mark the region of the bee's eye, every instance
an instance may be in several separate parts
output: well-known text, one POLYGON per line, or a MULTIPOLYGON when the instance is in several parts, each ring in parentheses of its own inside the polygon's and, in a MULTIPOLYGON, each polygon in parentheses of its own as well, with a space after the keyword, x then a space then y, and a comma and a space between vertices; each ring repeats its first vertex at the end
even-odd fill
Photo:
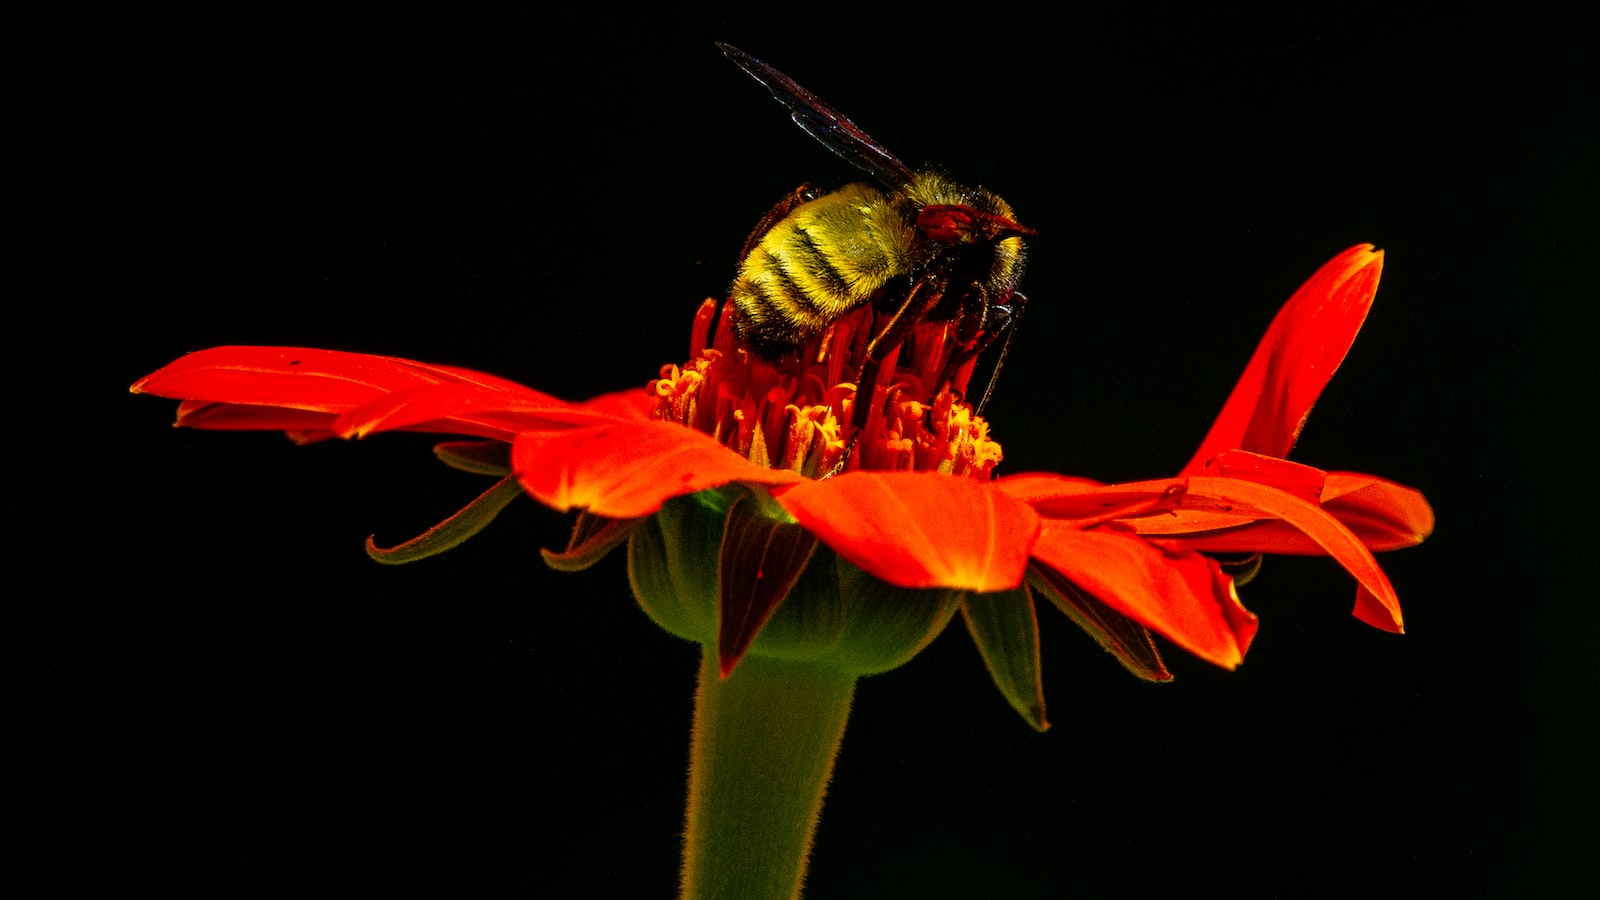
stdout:
POLYGON ((960 205, 930 204, 918 212, 917 229, 934 242, 950 245, 983 241, 997 241, 1008 236, 1037 234, 1034 230, 1020 225, 1007 218, 960 205))
POLYGON ((956 244, 970 241, 976 236, 975 219, 976 212, 968 207, 941 204, 925 206, 918 214, 917 229, 931 240, 942 244, 956 244))

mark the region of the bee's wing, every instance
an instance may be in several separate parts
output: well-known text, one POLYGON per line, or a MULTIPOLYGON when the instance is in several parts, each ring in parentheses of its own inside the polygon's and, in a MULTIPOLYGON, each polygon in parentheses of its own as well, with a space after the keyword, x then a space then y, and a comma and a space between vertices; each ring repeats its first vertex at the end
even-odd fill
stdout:
POLYGON ((790 110, 793 121, 834 153, 892 187, 898 187, 910 183, 915 176, 911 169, 847 118, 780 71, 729 44, 718 42, 718 46, 726 56, 768 89, 777 100, 790 110))

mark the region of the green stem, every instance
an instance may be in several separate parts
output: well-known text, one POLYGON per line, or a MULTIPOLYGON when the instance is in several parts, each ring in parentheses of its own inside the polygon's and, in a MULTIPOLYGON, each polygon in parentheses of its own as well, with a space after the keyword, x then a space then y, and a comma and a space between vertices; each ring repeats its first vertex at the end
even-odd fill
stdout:
POLYGON ((698 681, 692 738, 689 797, 680 897, 684 900, 720 898, 763 900, 799 897, 820 810, 846 724, 856 677, 822 665, 747 654, 727 679, 721 679, 715 647, 705 647, 698 681))

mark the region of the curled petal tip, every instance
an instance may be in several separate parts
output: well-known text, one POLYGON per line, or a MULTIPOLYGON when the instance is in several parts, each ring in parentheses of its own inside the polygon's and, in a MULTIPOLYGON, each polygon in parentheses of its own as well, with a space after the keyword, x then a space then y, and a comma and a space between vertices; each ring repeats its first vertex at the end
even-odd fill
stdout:
POLYGON ((1417 545, 1431 535, 1435 525, 1434 512, 1422 493, 1414 488, 1361 473, 1329 472, 1322 496, 1322 506, 1357 534, 1369 549, 1376 551, 1394 550, 1417 545))
POLYGON ((1386 602, 1363 586, 1358 586, 1356 600, 1353 615, 1361 621, 1378 629, 1396 634, 1404 634, 1403 619, 1397 603, 1386 602))

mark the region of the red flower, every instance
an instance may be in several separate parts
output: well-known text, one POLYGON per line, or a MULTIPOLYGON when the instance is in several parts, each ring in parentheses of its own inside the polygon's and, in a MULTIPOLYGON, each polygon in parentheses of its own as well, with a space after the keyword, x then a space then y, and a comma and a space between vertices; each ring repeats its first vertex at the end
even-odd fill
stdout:
MULTIPOLYGON (((967 590, 964 612, 997 680, 1020 709, 1035 704, 1036 661, 1003 659, 1002 638, 1033 636, 1032 601, 1024 586, 1047 596, 1140 675, 1169 678, 1142 628, 1148 627, 1207 660, 1230 668, 1242 661, 1257 622, 1239 603, 1232 578, 1209 553, 1303 553, 1332 555, 1358 581, 1356 616, 1383 629, 1401 630, 1398 600, 1371 552, 1418 544, 1432 529, 1432 513, 1419 492, 1372 476, 1314 469, 1283 459, 1366 316, 1381 271, 1381 254, 1364 244, 1337 256, 1300 289, 1278 315, 1194 458, 1177 477, 1112 485, 1056 474, 990 475, 1001 454, 983 419, 957 398, 972 371, 969 364, 948 389, 934 392, 931 383, 951 351, 945 325, 929 322, 884 361, 866 425, 843 474, 818 481, 850 447, 855 362, 874 330, 871 305, 843 318, 797 357, 767 363, 741 346, 710 300, 697 314, 690 362, 665 368, 649 388, 571 404, 491 375, 400 359, 297 348, 221 347, 188 355, 136 383, 131 390, 181 399, 178 425, 220 429, 282 429, 301 442, 398 430, 462 434, 491 444, 440 444, 440 457, 458 466, 504 474, 502 482, 451 521, 394 552, 401 560, 452 546, 484 525, 519 489, 555 509, 587 512, 567 556, 591 555, 618 544, 634 521, 655 514, 672 498, 735 484, 752 486, 843 559, 892 586, 967 590)), ((741 654, 800 570, 779 591, 735 615, 738 633, 721 632, 725 670, 741 654)), ((1042 708, 1024 714, 1042 726, 1042 708)))
MULTIPOLYGON (((1060 578, 1205 659, 1230 667, 1240 662, 1256 629, 1255 617, 1241 607, 1229 579, 1205 552, 1322 554, 1334 557, 1358 580, 1356 616, 1387 631, 1403 630, 1397 596, 1370 552, 1415 545, 1432 532, 1433 514, 1420 492, 1371 475, 1317 470, 1280 459, 1294 443, 1311 407, 1345 355, 1371 305, 1383 255, 1363 244, 1342 253, 1313 276, 1278 314, 1194 459, 1174 478, 1110 486, 1062 475, 1022 474, 996 480, 998 492, 1026 503, 1044 521, 1030 548, 1036 586, 1059 585, 1060 578)), ((898 478, 866 473, 776 490, 787 509, 850 561, 888 582, 921 586, 950 584, 980 591, 1015 585, 1019 562, 981 540, 986 535, 1014 535, 1026 528, 1026 517, 1011 508, 1007 527, 988 525, 999 505, 985 497, 941 506, 960 539, 912 542, 882 526, 885 521, 938 521, 910 512, 921 488, 898 478)))

